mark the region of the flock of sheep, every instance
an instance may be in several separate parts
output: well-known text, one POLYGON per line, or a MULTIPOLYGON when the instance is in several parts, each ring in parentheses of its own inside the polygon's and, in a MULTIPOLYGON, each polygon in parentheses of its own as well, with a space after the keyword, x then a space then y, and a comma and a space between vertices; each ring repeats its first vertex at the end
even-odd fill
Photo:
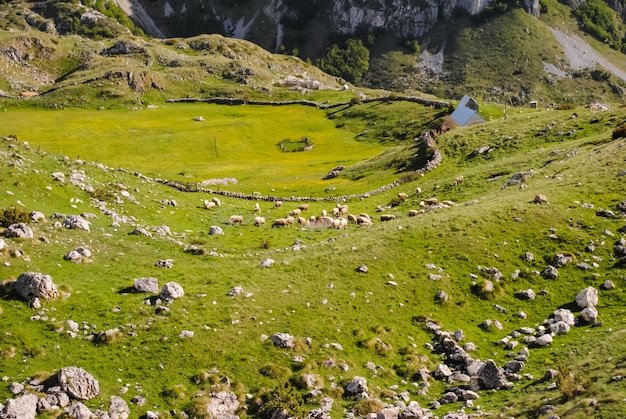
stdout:
MULTIPOLYGON (((364 227, 369 227, 373 225, 371 217, 366 213, 361 213, 357 215, 350 214, 348 205, 337 203, 330 213, 323 209, 320 215, 311 215, 308 219, 302 214, 310 209, 308 204, 304 203, 289 211, 286 217, 273 220, 271 228, 289 227, 296 225, 301 227, 345 229, 349 223, 364 227)), ((451 201, 442 201, 440 204, 437 198, 430 198, 420 201, 420 210, 412 209, 407 213, 411 217, 424 213, 428 210, 443 207, 448 207, 455 204, 451 201)), ((266 225, 266 218, 260 215, 262 211, 258 201, 252 209, 255 215, 252 223, 258 227, 266 225)), ((210 200, 203 200, 203 207, 208 210, 222 206, 219 198, 214 197, 210 200)), ((229 219, 229 225, 244 224, 244 217, 240 215, 232 215, 229 219)), ((383 213, 379 218, 381 222, 396 219, 394 214, 383 213)), ((284 207, 283 201, 279 200, 273 202, 273 209, 284 207)), ((397 197, 403 201, 410 197, 407 193, 400 192, 397 197)), ((388 207, 378 207, 378 211, 388 209, 388 207)), ((421 189, 417 188, 416 193, 420 195, 421 189)))

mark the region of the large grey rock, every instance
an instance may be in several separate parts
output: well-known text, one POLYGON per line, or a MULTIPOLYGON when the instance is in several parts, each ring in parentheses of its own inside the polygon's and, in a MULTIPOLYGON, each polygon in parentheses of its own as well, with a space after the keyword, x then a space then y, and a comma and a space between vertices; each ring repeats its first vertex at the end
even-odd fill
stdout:
POLYGON ((293 348, 295 345, 294 341, 294 337, 292 335, 285 333, 276 333, 270 337, 275 346, 277 346, 283 348, 293 348))
POLYGON ((563 322, 570 326, 574 326, 575 322, 575 319, 573 314, 570 310, 566 309, 556 309, 558 310, 554 311, 553 316, 554 322, 563 322))
POLYGON ((580 316, 585 322, 590 323, 595 323, 598 317, 598 311, 595 307, 591 306, 588 306, 581 311, 580 316))
POLYGON ((184 291, 181 285, 175 282, 167 282, 163 287, 161 291, 160 296, 163 300, 168 301, 172 301, 176 299, 180 298, 184 296, 184 291))
POLYGON ((2 410, 0 410, 0 418, 5 419, 35 419, 37 411, 38 396, 32 394, 27 394, 15 399, 11 399, 7 400, 6 404, 2 410))
POLYGON ((83 369, 78 367, 67 367, 58 371, 57 376, 57 380, 62 391, 63 391, 73 398, 83 400, 89 400, 99 395, 99 383, 92 375, 83 369))
POLYGON ((31 221, 36 222, 44 222, 46 221, 46 217, 45 216, 42 212, 38 211, 32 211, 29 215, 31 221))
POLYGON ((487 389, 493 389, 510 388, 510 383, 506 379, 506 375, 504 370, 496 365, 496 363, 492 360, 486 360, 483 367, 480 375, 480 379, 482 380, 484 388, 487 389))
POLYGON ((219 226, 210 226, 209 231, 209 235, 223 235, 223 229, 219 226))
POLYGON ((553 260, 553 264, 559 266, 563 266, 573 261, 573 256, 572 256, 568 254, 558 253, 560 254, 556 254, 553 260))
POLYGON ((4 236, 8 238, 13 238, 32 239, 34 236, 32 229, 28 225, 24 223, 17 223, 15 224, 11 224, 4 232, 4 236))
POLYGON ((439 364, 436 368, 433 374, 435 377, 441 379, 446 378, 452 375, 452 372, 448 366, 444 364, 439 364))
POLYGON ((598 302, 598 292, 595 288, 591 287, 587 287, 579 292, 576 298, 576 303, 579 307, 583 308, 588 307, 593 307, 597 306, 598 302))
POLYGON ((423 408, 415 401, 410 401, 406 408, 401 410, 398 416, 398 419, 425 419, 434 418, 433 414, 430 410, 423 408))
POLYGON ((137 292, 146 292, 156 294, 160 293, 159 292, 158 279, 151 277, 147 277, 143 278, 136 278, 134 281, 134 287, 137 292))
POLYGON ((116 396, 111 396, 110 401, 109 411, 108 412, 110 419, 128 419, 130 416, 130 409, 128 405, 125 400, 120 397, 116 396))
POLYGON ((355 376, 346 386, 345 390, 348 396, 358 396, 364 393, 368 392, 367 380, 363 377, 355 376))
POLYGON ((536 344, 540 346, 546 346, 552 343, 553 341, 553 339, 551 335, 546 333, 546 334, 539 336, 536 341, 536 344))
POLYGON ((515 294, 516 297, 523 300, 533 300, 537 297, 536 296, 535 292, 531 289, 526 289, 528 290, 523 290, 516 293, 515 294))
POLYGON ((75 419, 93 419, 94 415, 87 406, 80 402, 75 402, 67 408, 65 410, 68 418, 75 419))
POLYGON ((18 277, 14 284, 14 290, 22 299, 30 300, 37 298, 49 299, 57 297, 59 294, 56 286, 53 281, 51 276, 36 272, 25 272, 18 277))
POLYGON ((570 329, 570 325, 563 321, 556 321, 558 322, 551 323, 549 326, 551 332, 555 335, 564 334, 569 333, 570 329))
POLYGON ((229 392, 222 391, 215 394, 213 396, 210 400, 207 407, 208 418, 235 418, 234 414, 239 407, 239 402, 236 394, 229 392))
POLYGON ((63 226, 69 229, 81 229, 90 232, 90 222, 77 215, 70 215, 63 220, 62 223, 63 226))

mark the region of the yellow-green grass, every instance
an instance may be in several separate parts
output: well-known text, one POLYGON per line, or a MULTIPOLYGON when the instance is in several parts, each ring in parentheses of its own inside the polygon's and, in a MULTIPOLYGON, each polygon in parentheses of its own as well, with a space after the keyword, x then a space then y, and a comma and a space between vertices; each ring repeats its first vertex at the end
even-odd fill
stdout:
MULTIPOLYGON (((231 189, 268 194, 302 192, 302 185, 318 193, 329 185, 340 186, 345 183, 340 180, 322 181, 322 177, 337 165, 351 165, 380 153, 388 147, 374 141, 354 141, 355 133, 344 129, 336 129, 334 122, 328 119, 325 111, 303 106, 268 107, 247 105, 233 107, 203 104, 169 104, 162 107, 132 111, 111 110, 101 111, 67 110, 60 111, 11 109, 0 114, 0 123, 19 139, 48 152, 105 164, 114 167, 130 168, 154 177, 194 182, 208 179, 235 178, 239 183, 231 189), (307 136, 314 145, 311 151, 284 153, 277 144, 284 139, 296 140, 307 136), (200 115, 205 121, 193 121, 200 115)), ((356 185, 364 189, 368 185, 356 185)))

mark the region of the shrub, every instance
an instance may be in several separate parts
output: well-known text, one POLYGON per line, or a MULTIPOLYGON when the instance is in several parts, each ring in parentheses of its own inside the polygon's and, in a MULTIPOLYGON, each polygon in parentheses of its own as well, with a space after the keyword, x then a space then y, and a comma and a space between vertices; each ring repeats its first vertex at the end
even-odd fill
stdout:
POLYGON ((30 219, 29 212, 15 206, 11 206, 0 210, 0 226, 7 227, 13 224, 20 223, 29 223, 30 219))
POLYGON ((290 369, 286 367, 275 364, 267 364, 263 366, 259 369, 259 373, 264 376, 275 379, 286 379, 291 373, 290 369))
POLYGON ((273 416, 276 412, 283 411, 287 412, 287 417, 304 417, 304 402, 302 397, 295 387, 291 386, 287 381, 283 385, 279 385, 271 391, 265 394, 263 398, 264 403, 261 409, 261 417, 269 418, 273 416))
POLYGON ((575 105, 571 103, 564 103, 559 105, 555 108, 558 110, 570 110, 575 108, 575 105))
POLYGON ((480 298, 484 300, 491 300, 495 298, 501 294, 503 290, 501 286, 497 283, 492 281, 483 279, 478 281, 472 285, 471 289, 474 294, 480 298))
POLYGON ((351 82, 358 83, 361 79, 363 75, 369 68, 370 51, 363 45, 362 40, 356 39, 349 39, 343 48, 335 44, 331 47, 326 56, 317 60, 317 66, 324 71, 332 75, 342 77, 351 82))
POLYGON ((613 130, 612 137, 613 140, 620 138, 626 138, 626 124, 623 125, 618 127, 617 127, 613 130))
POLYGON ((569 367, 564 363, 560 361, 557 367, 559 373, 557 377, 557 386, 563 397, 570 400, 573 399, 589 390, 591 386, 591 381, 587 378, 582 376, 578 373, 574 373, 570 372, 569 367))
POLYGON ((353 409, 359 417, 364 417, 371 413, 377 413, 381 411, 385 406, 383 402, 377 399, 363 399, 354 405, 353 409))

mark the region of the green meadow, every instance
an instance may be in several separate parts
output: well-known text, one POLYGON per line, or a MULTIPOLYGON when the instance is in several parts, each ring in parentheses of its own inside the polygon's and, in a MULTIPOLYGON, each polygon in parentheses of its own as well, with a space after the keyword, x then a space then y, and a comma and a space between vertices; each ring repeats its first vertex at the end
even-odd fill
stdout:
MULTIPOLYGON (((101 396, 85 403, 92 409, 106 408, 110 395, 147 397, 145 407, 130 404, 133 418, 153 409, 163 417, 203 417, 211 392, 225 388, 224 377, 246 408, 237 410, 239 417, 269 417, 268 400, 279 400, 300 418, 320 403, 303 382, 305 372, 316 376, 315 388, 334 400, 331 416, 338 419, 353 411, 361 418, 399 400, 402 391, 426 408, 454 384, 432 379, 427 387, 418 372, 421 367, 431 372, 445 359, 429 348, 434 336, 424 328, 425 318, 434 320, 451 332, 462 328, 466 341, 477 344, 472 357, 504 364, 526 344, 509 351, 496 342, 523 326, 538 327, 559 307, 570 307, 578 292, 589 285, 598 289, 609 278, 616 288, 600 291, 598 327, 580 325, 545 348, 532 347, 519 381, 511 390, 485 391, 466 412, 515 417, 541 417, 538 408, 551 403, 561 417, 610 417, 623 416, 626 381, 611 378, 624 374, 625 273, 612 252, 625 220, 616 207, 624 198, 624 138, 612 140, 612 130, 626 122, 619 105, 603 113, 587 109, 511 111, 508 120, 489 108, 494 120, 472 127, 454 129, 436 138, 444 160, 438 168, 410 182, 369 198, 346 201, 351 213, 369 212, 374 222, 369 229, 350 224, 344 231, 315 227, 270 228, 270 222, 298 206, 292 201, 277 209, 268 202, 259 202, 268 226, 253 226, 253 202, 220 196, 222 206, 206 211, 200 203, 212 194, 187 193, 119 171, 117 167, 165 178, 196 180, 236 176, 240 183, 221 188, 236 191, 283 192, 299 196, 327 196, 327 185, 337 185, 337 191, 366 192, 406 175, 406 163, 414 158, 413 139, 401 130, 417 132, 439 117, 433 110, 400 103, 355 105, 330 114, 310 108, 170 104, 137 111, 51 111, 10 109, 0 115, 7 139, 0 142, 0 208, 12 206, 45 212, 47 222, 32 223, 35 239, 6 239, 9 247, 0 253, 2 280, 0 355, 3 375, 11 381, 48 377, 64 366, 80 365, 100 380, 101 396), (64 295, 36 310, 10 293, 10 282, 26 270, 50 274, 64 295), (186 294, 161 314, 145 303, 146 295, 127 292, 136 278, 150 276, 182 284, 186 294), (52 213, 92 213, 90 232, 55 227, 52 213), (355 375, 367 378, 370 396, 380 402, 365 403, 345 396, 343 388, 355 375), (580 392, 540 381, 547 369, 567 366, 580 392), (278 140, 306 136, 316 145, 311 152, 279 153, 278 140), (559 268, 559 278, 550 281, 537 274, 559 253, 572 254, 575 262, 559 268), (457 203, 410 218, 408 212, 430 196, 457 203), (74 265, 62 256, 82 244, 93 251, 92 263, 74 265), (478 267, 496 267, 503 275, 489 294, 477 291, 489 276, 478 267), (292 333, 297 343, 293 349, 276 348, 267 337, 278 332, 292 333), (529 288, 548 291, 530 302, 515 297, 515 292, 529 288), (92 192, 73 185, 66 179, 74 172, 84 173, 92 192), (337 164, 346 164, 345 174, 329 182, 319 179, 337 164), (97 204, 133 219, 116 226, 97 204), (118 327, 116 339, 97 343, 89 336, 118 327), (381 222, 376 207, 389 205, 396 220, 381 222), (67 319, 78 322, 82 327, 76 339, 67 334, 67 319), (517 172, 529 172, 524 184, 504 185, 517 172), (478 327, 486 319, 501 321, 503 329, 478 327), (154 267, 159 259, 173 259, 172 270, 154 267), (131 234, 136 225, 148 229, 152 237, 131 234), (614 210, 616 218, 597 217, 600 208, 614 210), (227 223, 234 213, 245 217, 242 226, 227 223), (154 227, 168 225, 172 235, 158 236, 154 227), (226 295, 233 286, 241 286, 245 293, 234 297, 226 295), (67 176, 64 183, 52 180, 51 173, 61 171, 67 176), (546 194, 548 204, 533 204, 535 194, 546 194), (209 236, 209 226, 221 226, 224 235, 209 236), (493 151, 471 158, 472 152, 487 145, 493 151), (298 396, 278 397, 286 384, 298 396), (268 257, 276 262, 271 268, 258 267, 268 257), (578 268, 576 263, 597 264, 591 271, 578 268), (449 294, 446 302, 434 298, 440 290, 449 294), (194 331, 194 338, 180 338, 182 330, 194 331), (494 310, 494 303, 507 308, 505 314, 494 310), (219 158, 211 147, 215 132, 219 158), (533 252, 534 261, 523 260, 525 252, 533 252), (368 273, 356 272, 361 263, 368 267, 368 273), (410 196, 398 202, 399 191, 410 196), (162 204, 174 198, 177 207, 162 204)), ((306 217, 334 208, 336 201, 311 202, 306 217)), ((432 411, 439 416, 464 407, 459 401, 432 411)), ((0 388, 0 400, 11 397, 7 386, 0 388)))

